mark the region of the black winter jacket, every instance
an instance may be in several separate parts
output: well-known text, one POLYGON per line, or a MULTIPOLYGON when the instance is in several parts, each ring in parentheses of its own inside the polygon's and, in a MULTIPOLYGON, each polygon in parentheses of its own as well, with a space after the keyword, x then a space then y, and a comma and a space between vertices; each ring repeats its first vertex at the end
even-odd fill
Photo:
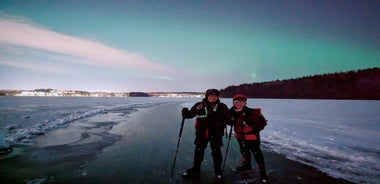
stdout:
POLYGON ((224 129, 226 124, 231 118, 229 110, 227 106, 219 100, 214 103, 211 103, 204 99, 200 102, 197 102, 188 112, 184 117, 187 118, 192 118, 196 117, 196 122, 195 127, 198 129, 211 129, 222 130, 224 129))

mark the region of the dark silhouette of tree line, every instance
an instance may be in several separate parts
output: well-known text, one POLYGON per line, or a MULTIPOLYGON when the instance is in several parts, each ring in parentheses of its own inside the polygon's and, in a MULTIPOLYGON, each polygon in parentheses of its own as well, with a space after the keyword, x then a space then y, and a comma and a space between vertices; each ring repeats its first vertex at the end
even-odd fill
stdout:
POLYGON ((130 92, 129 95, 131 97, 149 97, 150 95, 148 93, 142 92, 130 92))
POLYGON ((275 98, 298 99, 351 99, 374 100, 380 100, 380 68, 370 68, 361 70, 327 74, 310 76, 293 79, 281 80, 257 83, 243 84, 236 86, 229 86, 224 89, 221 89, 221 97, 229 98, 238 93, 242 93, 246 94, 251 98, 275 98))

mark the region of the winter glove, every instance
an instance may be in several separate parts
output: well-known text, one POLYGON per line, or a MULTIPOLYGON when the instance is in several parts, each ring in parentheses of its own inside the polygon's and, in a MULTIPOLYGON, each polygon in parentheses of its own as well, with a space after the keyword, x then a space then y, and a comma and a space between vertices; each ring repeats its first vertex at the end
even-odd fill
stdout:
POLYGON ((187 108, 183 108, 182 111, 182 117, 187 117, 189 113, 189 109, 187 108))

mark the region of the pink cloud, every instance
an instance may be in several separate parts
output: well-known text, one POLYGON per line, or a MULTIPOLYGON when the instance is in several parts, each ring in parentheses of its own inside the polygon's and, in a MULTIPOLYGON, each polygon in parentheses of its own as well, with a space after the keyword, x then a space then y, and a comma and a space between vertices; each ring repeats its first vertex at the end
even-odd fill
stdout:
POLYGON ((64 69, 63 68, 53 64, 51 65, 30 63, 20 61, 16 62, 8 60, 4 60, 3 58, 1 59, 0 60, 0 65, 5 65, 19 68, 23 68, 36 71, 48 73, 59 73, 63 74, 72 73, 71 71, 64 69))
POLYGON ((61 34, 19 19, 14 19, 0 18, 0 45, 7 45, 17 47, 27 48, 50 52, 68 56, 66 62, 74 62, 84 64, 107 66, 119 68, 121 67, 128 69, 154 72, 161 73, 171 70, 167 67, 150 61, 140 54, 132 53, 124 50, 113 48, 102 43, 68 35, 61 34))

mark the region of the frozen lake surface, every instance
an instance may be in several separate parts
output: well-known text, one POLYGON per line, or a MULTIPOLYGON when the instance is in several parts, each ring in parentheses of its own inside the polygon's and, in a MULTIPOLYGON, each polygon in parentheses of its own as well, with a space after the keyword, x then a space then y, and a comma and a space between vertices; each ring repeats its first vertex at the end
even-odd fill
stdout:
MULTIPOLYGON (((89 98, 67 97, 0 97, 0 148, 13 147, 13 151, 7 154, 0 155, 0 173, 4 179, 11 181, 37 183, 81 181, 85 183, 124 183, 168 183, 172 163, 181 120, 180 111, 183 107, 190 107, 201 99, 143 98, 89 98)), ((380 101, 342 100, 299 100, 277 99, 249 99, 248 106, 261 108, 264 115, 268 120, 268 125, 262 133, 263 149, 283 155, 290 159, 316 168, 336 178, 342 178, 355 183, 365 183, 372 184, 379 183, 380 171, 380 101)), ((189 167, 192 161, 194 130, 194 120, 186 120, 184 131, 176 167, 176 173, 189 167)), ((239 156, 236 143, 231 140, 231 162, 227 162, 227 167, 235 167, 239 156)), ((204 170, 212 171, 209 154, 206 154, 204 170)), ((232 99, 222 99, 230 108, 232 99)))

